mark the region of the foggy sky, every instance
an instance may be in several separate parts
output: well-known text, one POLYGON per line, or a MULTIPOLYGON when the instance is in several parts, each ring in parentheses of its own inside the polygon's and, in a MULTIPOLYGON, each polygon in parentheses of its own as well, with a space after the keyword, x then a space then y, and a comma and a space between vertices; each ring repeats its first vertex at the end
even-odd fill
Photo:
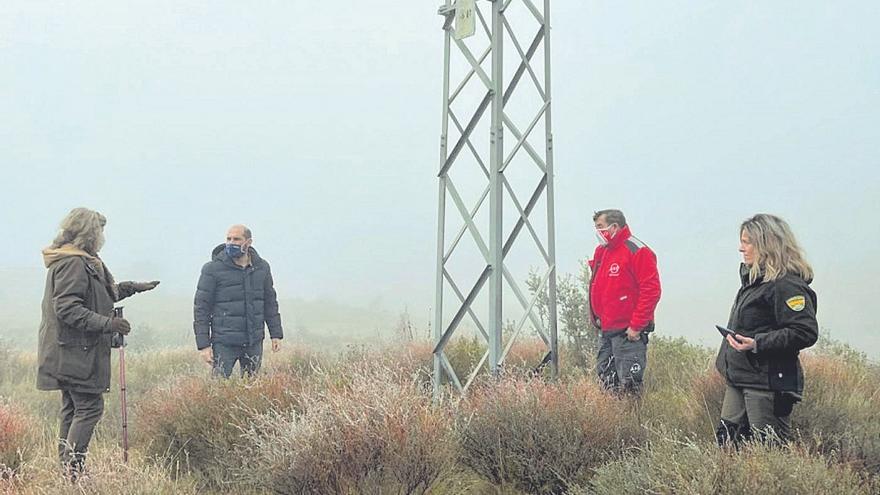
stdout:
MULTIPOLYGON (((32 311, 37 322, 44 272, 38 252, 53 238, 60 219, 76 205, 97 209, 108 217, 104 258, 120 279, 161 279, 164 296, 191 297, 199 269, 231 223, 246 223, 254 232, 256 249, 271 262, 278 291, 287 298, 327 298, 425 315, 433 300, 442 64, 442 19, 435 13, 440 1, 307 2, 263 1, 43 2, 8 0, 0 3, 0 165, 3 179, 2 224, 7 226, 0 304, 32 311)), ((589 218, 594 210, 616 206, 626 213, 634 232, 657 252, 664 291, 657 314, 658 331, 715 346, 714 324, 725 322, 738 282, 738 223, 756 212, 778 213, 790 222, 815 269, 820 325, 876 357, 880 338, 869 315, 878 301, 880 162, 880 6, 875 1, 811 2, 605 2, 560 0, 553 2, 553 93, 558 263, 561 272, 574 272, 596 245, 589 218)))

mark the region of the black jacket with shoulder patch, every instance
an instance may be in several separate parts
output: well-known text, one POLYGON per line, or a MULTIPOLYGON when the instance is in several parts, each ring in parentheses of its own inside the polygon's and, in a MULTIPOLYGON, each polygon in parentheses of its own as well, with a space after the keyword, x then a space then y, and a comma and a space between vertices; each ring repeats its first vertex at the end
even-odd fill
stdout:
POLYGON ((731 386, 802 393, 804 386, 804 374, 798 358, 800 350, 812 346, 818 339, 818 324, 816 318, 816 294, 809 286, 810 281, 806 281, 794 274, 787 274, 769 282, 759 280, 749 283, 748 268, 742 264, 740 271, 742 285, 737 294, 727 326, 741 335, 754 338, 756 342, 756 352, 738 352, 723 339, 716 361, 716 368, 731 386))

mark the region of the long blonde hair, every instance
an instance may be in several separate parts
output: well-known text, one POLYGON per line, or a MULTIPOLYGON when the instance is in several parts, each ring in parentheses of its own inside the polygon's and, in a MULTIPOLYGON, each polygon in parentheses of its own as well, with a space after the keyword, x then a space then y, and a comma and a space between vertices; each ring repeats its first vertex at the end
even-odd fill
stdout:
POLYGON ((104 241, 103 229, 106 224, 106 218, 98 212, 83 207, 73 208, 60 224, 60 229, 51 246, 53 248, 59 248, 66 244, 70 244, 92 255, 97 255, 98 251, 103 247, 104 241))
POLYGON ((758 214, 742 222, 740 233, 746 234, 755 251, 755 258, 753 263, 749 268, 749 278, 751 283, 761 278, 765 281, 772 281, 788 273, 796 274, 806 281, 811 281, 813 277, 813 270, 805 258, 804 253, 787 222, 778 216, 767 214, 758 214))

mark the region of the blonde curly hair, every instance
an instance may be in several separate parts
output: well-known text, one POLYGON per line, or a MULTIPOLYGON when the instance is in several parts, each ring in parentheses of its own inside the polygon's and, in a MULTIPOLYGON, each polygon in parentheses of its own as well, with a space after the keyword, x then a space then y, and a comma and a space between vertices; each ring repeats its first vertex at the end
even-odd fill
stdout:
POLYGON ((96 255, 104 245, 103 229, 106 224, 106 217, 96 211, 81 207, 72 209, 60 224, 60 229, 51 246, 53 248, 59 248, 68 244, 72 245, 92 255, 96 255))
POLYGON ((805 258, 804 252, 798 243, 788 223, 780 217, 769 214, 758 214, 742 222, 740 233, 746 236, 755 249, 755 261, 749 268, 750 283, 762 277, 765 282, 774 280, 788 273, 793 273, 808 281, 813 279, 813 270, 805 258))

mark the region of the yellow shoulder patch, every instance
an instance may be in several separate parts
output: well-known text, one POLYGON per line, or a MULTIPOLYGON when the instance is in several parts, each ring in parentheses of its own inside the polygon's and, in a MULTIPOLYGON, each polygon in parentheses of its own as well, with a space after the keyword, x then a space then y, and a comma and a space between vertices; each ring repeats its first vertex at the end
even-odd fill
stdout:
POLYGON ((790 298, 786 300, 786 305, 792 310, 797 312, 802 311, 805 307, 805 297, 802 295, 798 295, 790 298))

